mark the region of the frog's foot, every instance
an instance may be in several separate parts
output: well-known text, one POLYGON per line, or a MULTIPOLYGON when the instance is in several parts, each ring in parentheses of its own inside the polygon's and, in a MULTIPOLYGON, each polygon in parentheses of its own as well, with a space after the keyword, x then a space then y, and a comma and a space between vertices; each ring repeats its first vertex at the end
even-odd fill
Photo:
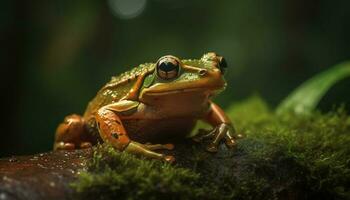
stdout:
POLYGON ((55 142, 54 146, 54 150, 66 150, 83 149, 92 147, 92 143, 90 142, 81 142, 80 145, 76 146, 74 143, 68 142, 55 142))
POLYGON ((239 133, 235 138, 234 133, 235 132, 233 128, 230 124, 222 123, 217 126, 211 131, 208 132, 201 129, 199 133, 195 136, 192 139, 197 142, 200 142, 207 139, 212 139, 210 143, 209 143, 207 147, 207 151, 212 152, 217 152, 218 148, 218 146, 222 140, 225 140, 225 143, 228 148, 233 148, 236 143, 234 139, 242 137, 239 133))
POLYGON ((92 144, 88 139, 87 132, 85 128, 85 123, 81 116, 73 114, 74 115, 67 116, 64 120, 58 127, 56 131, 54 147, 54 150, 71 150, 75 149, 88 148, 92 146, 92 144))

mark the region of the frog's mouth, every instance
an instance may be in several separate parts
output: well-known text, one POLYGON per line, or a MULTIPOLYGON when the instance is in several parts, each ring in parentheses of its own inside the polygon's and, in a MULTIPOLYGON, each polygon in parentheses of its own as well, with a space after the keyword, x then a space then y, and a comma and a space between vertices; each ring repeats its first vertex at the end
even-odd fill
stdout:
POLYGON ((149 90, 145 91, 145 89, 142 93, 143 96, 161 96, 174 94, 189 93, 195 93, 197 92, 202 93, 200 92, 207 93, 215 93, 221 90, 225 87, 221 86, 216 86, 218 87, 202 87, 186 88, 170 89, 172 90, 166 89, 168 90, 149 90))
POLYGON ((203 77, 202 79, 194 81, 183 82, 167 83, 158 83, 148 88, 144 88, 141 92, 140 94, 140 98, 142 98, 148 96, 161 96, 174 94, 178 94, 185 93, 183 94, 194 93, 201 93, 214 94, 224 89, 226 85, 226 83, 220 74, 216 74, 207 77, 203 77))

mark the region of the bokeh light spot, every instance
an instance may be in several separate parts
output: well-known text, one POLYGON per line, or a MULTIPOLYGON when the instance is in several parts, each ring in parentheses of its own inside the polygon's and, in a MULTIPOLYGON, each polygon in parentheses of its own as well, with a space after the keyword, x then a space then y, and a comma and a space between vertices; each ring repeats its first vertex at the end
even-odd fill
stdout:
POLYGON ((119 18, 125 19, 129 19, 134 18, 140 15, 144 10, 146 6, 147 0, 108 0, 108 3, 111 10, 113 14, 119 18))

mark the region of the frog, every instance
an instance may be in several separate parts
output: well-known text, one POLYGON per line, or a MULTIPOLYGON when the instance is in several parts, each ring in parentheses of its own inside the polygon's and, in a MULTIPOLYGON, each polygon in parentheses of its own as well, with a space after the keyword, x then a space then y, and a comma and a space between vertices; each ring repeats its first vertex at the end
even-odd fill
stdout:
POLYGON ((174 142, 187 138, 199 120, 212 126, 212 130, 206 131, 201 131, 196 135, 192 137, 193 141, 205 143, 205 149, 209 152, 217 152, 220 144, 225 143, 227 148, 232 149, 236 144, 237 135, 233 124, 221 107, 214 103, 212 99, 224 90, 227 85, 224 75, 228 66, 225 58, 214 52, 208 52, 198 59, 181 59, 172 55, 163 56, 155 62, 141 64, 119 75, 115 76, 97 92, 96 96, 89 102, 83 115, 73 114, 67 116, 62 123, 58 125, 55 135, 54 150, 69 150, 89 148, 99 143, 108 143, 116 150, 146 157, 152 159, 156 159, 171 163, 175 161, 174 156, 159 152, 170 151, 174 149, 174 142))

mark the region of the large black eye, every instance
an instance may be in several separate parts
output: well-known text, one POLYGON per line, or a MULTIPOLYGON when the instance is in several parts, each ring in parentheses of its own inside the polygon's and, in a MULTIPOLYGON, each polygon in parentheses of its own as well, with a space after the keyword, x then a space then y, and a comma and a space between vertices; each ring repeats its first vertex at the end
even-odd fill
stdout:
POLYGON ((220 57, 219 60, 219 66, 222 73, 223 75, 225 71, 225 70, 227 67, 227 63, 224 57, 220 57))
POLYGON ((161 58, 160 58, 158 62, 157 63, 157 74, 160 78, 165 79, 171 79, 177 77, 179 72, 179 62, 175 57, 171 56, 166 56, 161 58))

